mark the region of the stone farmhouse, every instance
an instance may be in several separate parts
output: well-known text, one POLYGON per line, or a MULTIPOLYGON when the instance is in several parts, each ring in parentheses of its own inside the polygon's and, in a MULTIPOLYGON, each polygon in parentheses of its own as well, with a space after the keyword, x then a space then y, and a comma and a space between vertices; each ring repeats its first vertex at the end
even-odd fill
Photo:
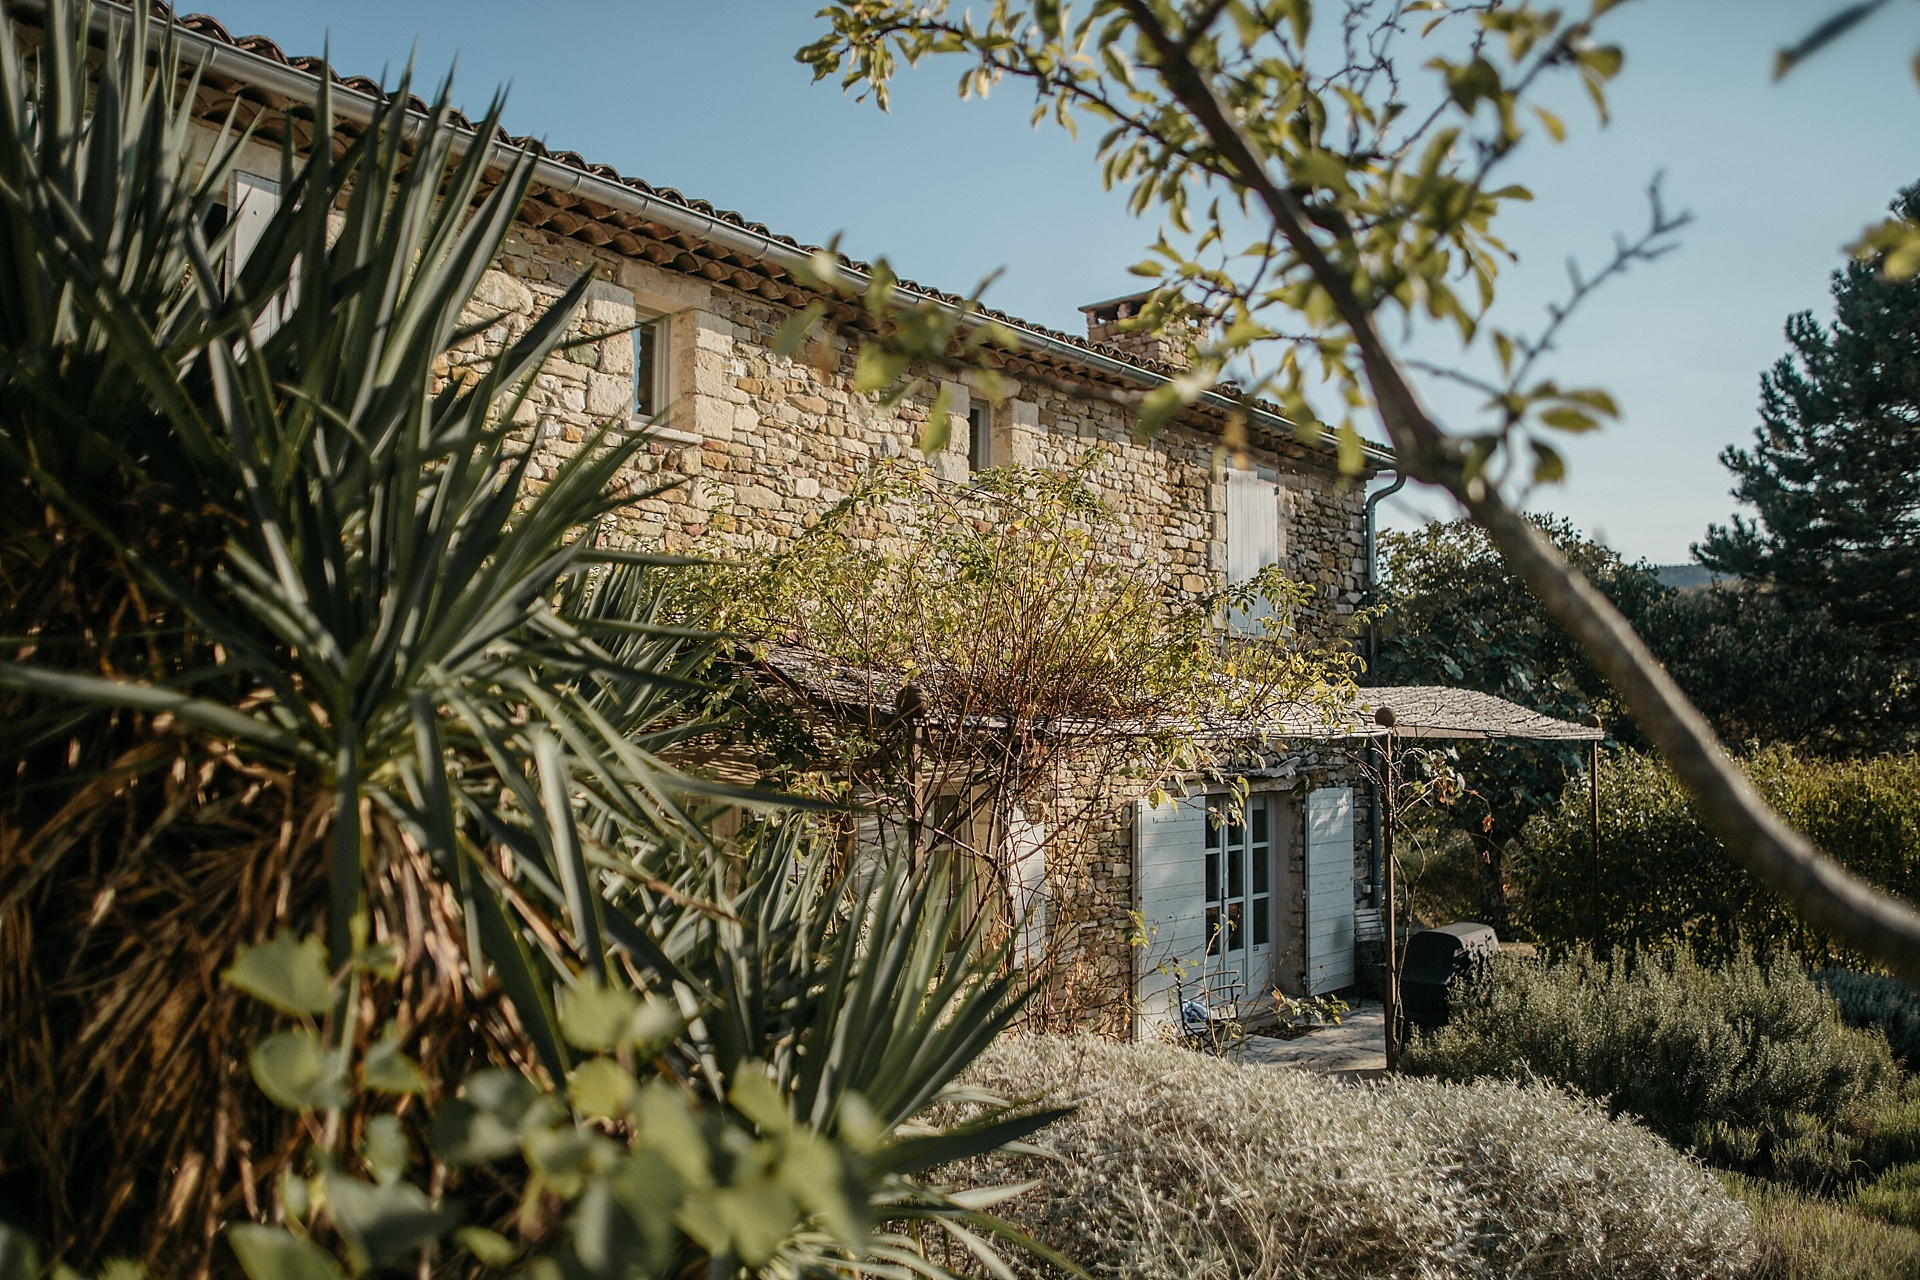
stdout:
MULTIPOLYGON (((503 259, 487 275, 478 301, 503 318, 475 344, 482 353, 589 271, 595 276, 584 319, 590 333, 641 327, 553 359, 519 419, 539 445, 533 482, 607 420, 658 421, 641 469, 687 482, 623 513, 621 530, 640 545, 719 552, 776 549, 850 492, 879 458, 916 459, 930 404, 912 400, 886 410, 853 389, 853 352, 824 363, 775 355, 773 337, 787 317, 816 299, 801 271, 815 250, 732 213, 525 138, 475 140, 536 153, 535 182, 503 259)), ((924 464, 938 483, 966 486, 975 470, 1009 464, 1064 469, 1098 446, 1094 482, 1132 528, 1128 554, 1196 597, 1276 563, 1314 592, 1304 625, 1328 636, 1361 601, 1366 579, 1364 482, 1390 461, 1370 448, 1364 477, 1341 478, 1331 445, 1304 444, 1278 412, 1211 394, 1151 439, 1137 433, 1130 409, 1064 387, 1146 392, 1182 370, 1183 351, 1118 328, 1138 299, 1122 298, 1086 306, 1087 332, 1068 334, 995 313, 1023 344, 1001 369, 1008 395, 991 402, 964 379, 944 383, 953 416, 949 446, 924 464), (1229 455, 1221 435, 1231 411, 1245 416, 1247 449, 1229 455)), ((1157 957, 1187 959, 1236 976, 1249 992, 1329 993, 1355 985, 1355 926, 1378 901, 1377 835, 1370 838, 1368 789, 1351 757, 1322 740, 1299 739, 1250 774, 1244 800, 1217 793, 1151 808, 1143 800, 1121 808, 1098 837, 1108 843, 1069 884, 1045 878, 1047 945, 1139 1005, 1142 1029, 1173 1009, 1172 981, 1157 957), (1153 945, 1131 945, 1136 911, 1153 945), (1217 821, 1226 805, 1243 806, 1236 824, 1217 821)), ((266 37, 234 38, 210 16, 183 18, 184 55, 203 69, 200 110, 219 121, 236 101, 257 119, 257 153, 242 161, 228 208, 240 253, 278 201, 279 121, 315 101, 321 61, 288 56, 266 37)), ((335 80, 332 101, 349 122, 367 120, 380 87, 365 79, 335 80)), ((961 299, 909 284, 907 292, 958 306, 961 299)))

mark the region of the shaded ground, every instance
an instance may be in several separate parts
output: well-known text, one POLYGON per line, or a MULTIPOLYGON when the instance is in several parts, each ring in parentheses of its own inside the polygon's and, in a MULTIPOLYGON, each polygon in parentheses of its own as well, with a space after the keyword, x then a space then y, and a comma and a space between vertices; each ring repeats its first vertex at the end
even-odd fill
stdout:
POLYGON ((1384 1029, 1385 1019, 1382 1004, 1371 1000, 1359 1000, 1338 1026, 1321 1026, 1295 1038, 1285 1039, 1253 1034, 1233 1052, 1240 1060, 1307 1070, 1342 1079, 1366 1079, 1385 1073, 1384 1029))

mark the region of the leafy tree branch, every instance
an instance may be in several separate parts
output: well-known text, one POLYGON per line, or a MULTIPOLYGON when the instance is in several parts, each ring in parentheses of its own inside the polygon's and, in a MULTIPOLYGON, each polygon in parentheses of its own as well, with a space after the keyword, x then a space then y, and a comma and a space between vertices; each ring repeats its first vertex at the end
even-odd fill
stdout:
MULTIPOLYGON (((1424 118, 1409 93, 1360 94, 1350 81, 1313 75, 1307 0, 1184 4, 1163 0, 1100 0, 1078 18, 1054 3, 996 4, 983 25, 947 17, 945 7, 848 0, 827 9, 834 31, 801 53, 819 75, 879 87, 898 65, 945 53, 975 60, 962 90, 984 92, 998 73, 1022 76, 1041 97, 1035 112, 1067 123, 1076 108, 1110 123, 1100 149, 1108 183, 1132 181, 1134 209, 1158 207, 1183 235, 1193 192, 1217 180, 1237 215, 1264 222, 1287 256, 1255 297, 1161 242, 1156 253, 1177 265, 1163 298, 1197 277, 1226 294, 1220 339, 1202 364, 1213 372, 1272 337, 1258 317, 1267 307, 1307 318, 1316 335, 1317 372, 1346 402, 1338 431, 1354 434, 1356 413, 1367 410, 1390 440, 1402 473, 1448 491, 1485 530, 1555 618, 1578 639, 1687 788, 1714 832, 1820 929, 1920 980, 1920 915, 1841 869, 1781 819, 1731 764, 1708 726, 1624 619, 1502 495, 1492 461, 1539 427, 1587 430, 1612 413, 1604 394, 1535 383, 1495 427, 1474 434, 1450 433, 1432 417, 1380 329, 1388 316, 1450 323, 1465 343, 1479 332, 1503 249, 1489 228, 1502 203, 1528 197, 1521 188, 1488 189, 1488 178, 1528 135, 1527 114, 1553 138, 1564 126, 1527 96, 1548 73, 1574 74, 1605 113, 1605 86, 1622 64, 1621 50, 1595 40, 1595 25, 1612 3, 1600 0, 1579 21, 1530 5, 1391 4, 1373 7, 1382 41, 1414 13, 1432 14, 1422 35, 1438 53, 1425 64, 1439 79, 1435 125, 1421 124, 1419 162, 1389 146, 1340 151, 1328 148, 1329 124, 1359 119, 1371 137, 1386 137, 1394 121, 1424 118), (1452 54, 1433 38, 1458 26, 1475 28, 1452 54), (1461 280, 1478 295, 1462 300, 1461 280)), ((1308 429, 1317 428, 1306 367, 1292 347, 1263 381, 1308 429)), ((1227 233, 1217 218, 1198 235, 1199 249, 1227 233)), ((1546 479, 1554 465, 1537 453, 1536 476, 1546 479)))

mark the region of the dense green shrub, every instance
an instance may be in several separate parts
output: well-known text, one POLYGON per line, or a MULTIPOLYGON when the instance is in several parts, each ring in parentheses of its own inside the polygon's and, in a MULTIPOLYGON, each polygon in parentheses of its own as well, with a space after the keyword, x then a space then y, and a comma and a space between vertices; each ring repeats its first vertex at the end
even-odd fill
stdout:
POLYGON ((1883 1280, 1920 1275, 1920 1232, 1881 1221, 1840 1200, 1805 1194, 1779 1184, 1724 1173, 1721 1178, 1728 1191, 1746 1204, 1752 1214, 1758 1258, 1746 1280, 1883 1280))
MULTIPOLYGON (((1601 769, 1601 907, 1605 936, 1614 943, 1669 945, 1683 942, 1705 957, 1725 958, 1744 946, 1764 950, 1787 947, 1817 966, 1842 958, 1827 940, 1806 928, 1782 902, 1732 859, 1699 821, 1677 780, 1655 757, 1620 752, 1603 758, 1601 769)), ((1848 761, 1824 761, 1775 747, 1752 755, 1744 765, 1755 785, 1789 822, 1850 869, 1910 900, 1920 900, 1920 754, 1891 755, 1848 761)), ((1563 943, 1592 938, 1593 868, 1587 781, 1571 783, 1557 807, 1530 823, 1512 867, 1520 917, 1540 941, 1563 943)))
POLYGON ((1656 1132, 1718 1164, 1810 1186, 1850 1179, 1870 1153, 1880 1114, 1897 1101, 1898 1071, 1882 1037, 1846 1028, 1833 1001, 1790 959, 1763 964, 1744 952, 1720 968, 1708 969, 1683 950, 1665 954, 1645 952, 1607 964, 1579 951, 1558 965, 1512 957, 1497 960, 1485 1000, 1460 1011, 1446 1028, 1415 1039, 1402 1061, 1407 1071, 1450 1079, 1545 1077, 1638 1118, 1656 1132))
POLYGON ((961 1186, 1034 1180, 1030 1191, 995 1206, 997 1212, 1098 1275, 1151 1280, 1235 1280, 1240 1277, 1615 1277, 1728 1277, 1744 1275, 1753 1254, 1748 1215, 1705 1170, 1641 1128, 1609 1118, 1603 1109, 1539 1082, 1458 1084, 1397 1078, 1359 1089, 1284 1068, 1227 1061, 1169 1046, 1044 1037, 1001 1037, 963 1079, 995 1093, 1041 1096, 1079 1108, 1038 1136, 1060 1159, 995 1155, 940 1171, 961 1186))
POLYGON ((1898 1226, 1920 1227, 1920 1164, 1902 1164, 1886 1170, 1876 1178, 1857 1187, 1848 1198, 1849 1205, 1856 1211, 1898 1226))
POLYGON ((1848 1025, 1861 1028, 1877 1028, 1885 1035, 1894 1054, 1910 1069, 1920 1066, 1920 994, 1907 984, 1891 977, 1847 970, 1825 970, 1815 975, 1815 980, 1832 995, 1848 1025))

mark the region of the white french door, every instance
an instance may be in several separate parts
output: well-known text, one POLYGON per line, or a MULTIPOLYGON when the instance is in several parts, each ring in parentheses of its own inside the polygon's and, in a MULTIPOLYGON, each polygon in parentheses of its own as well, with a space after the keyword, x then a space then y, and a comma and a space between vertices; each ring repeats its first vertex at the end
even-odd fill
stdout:
POLYGON ((1257 795, 1244 801, 1224 796, 1209 798, 1204 847, 1204 923, 1208 971, 1240 979, 1244 999, 1258 999, 1270 984, 1274 930, 1274 825, 1269 798, 1257 795))

